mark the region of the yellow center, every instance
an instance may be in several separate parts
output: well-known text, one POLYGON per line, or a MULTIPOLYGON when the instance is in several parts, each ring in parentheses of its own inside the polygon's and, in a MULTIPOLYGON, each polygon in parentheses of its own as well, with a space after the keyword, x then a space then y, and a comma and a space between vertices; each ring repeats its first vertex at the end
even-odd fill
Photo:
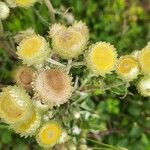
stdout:
POLYGON ((117 70, 119 74, 126 74, 130 73, 130 72, 133 68, 138 67, 138 63, 134 58, 130 57, 126 57, 122 59, 121 59, 118 65, 118 70, 117 70))
POLYGON ((150 73, 150 51, 146 51, 142 53, 140 58, 140 62, 142 66, 142 70, 146 73, 150 73))
POLYGON ((39 51, 41 47, 42 43, 41 39, 39 38, 41 37, 32 37, 30 38, 29 38, 24 41, 23 42, 20 46, 20 48, 18 52, 19 55, 23 57, 28 58, 36 55, 39 51))
POLYGON ((6 94, 1 101, 1 106, 0 106, 3 112, 7 117, 9 119, 13 121, 17 121, 19 118, 20 120, 20 118, 23 114, 24 113, 23 109, 21 109, 19 105, 16 103, 15 102, 14 98, 13 100, 12 97, 8 94, 6 94))
POLYGON ((51 123, 47 124, 44 126, 43 127, 40 131, 39 134, 39 139, 43 144, 50 145, 56 143, 60 137, 62 132, 60 126, 55 123, 51 123))
POLYGON ((61 31, 63 32, 59 32, 59 34, 56 38, 56 45, 60 45, 58 46, 61 47, 63 49, 69 49, 76 45, 82 41, 82 37, 80 33, 71 31, 61 31))
POLYGON ((34 0, 15 0, 16 4, 20 5, 21 6, 28 6, 31 2, 32 1, 34 0))
POLYGON ((106 72, 112 69, 115 64, 116 58, 116 56, 113 50, 108 47, 102 46, 98 46, 100 47, 97 47, 92 50, 92 54, 91 57, 93 65, 95 66, 98 71, 102 72, 106 72))

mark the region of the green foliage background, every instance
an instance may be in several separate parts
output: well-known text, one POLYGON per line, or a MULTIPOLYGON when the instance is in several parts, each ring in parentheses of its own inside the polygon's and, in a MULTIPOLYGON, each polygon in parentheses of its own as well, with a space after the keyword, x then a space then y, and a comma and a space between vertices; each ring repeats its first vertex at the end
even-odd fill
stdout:
MULTIPOLYGON (((106 41, 114 44, 118 51, 119 55, 131 53, 134 50, 139 50, 146 45, 146 44, 150 39, 150 0, 76 0, 52 0, 52 3, 57 10, 61 7, 70 8, 70 12, 74 15, 76 20, 82 20, 86 22, 90 29, 92 42, 101 41, 106 41)), ((150 98, 145 98, 138 94, 136 88, 131 86, 129 89, 129 93, 125 99, 121 99, 120 95, 125 92, 123 87, 106 92, 104 95, 100 95, 99 91, 95 91, 86 101, 89 108, 99 114, 100 118, 89 118, 85 124, 85 128, 89 129, 91 128, 99 131, 98 135, 103 142, 118 146, 128 147, 131 150, 150 150, 150 98)), ((3 22, 7 38, 11 43, 12 35, 21 30, 31 27, 35 29, 37 33, 43 35, 47 34, 49 18, 48 12, 44 4, 42 5, 36 4, 35 6, 28 9, 23 9, 19 8, 15 9, 11 9, 11 16, 7 20, 3 22)), ((10 150, 9 149, 17 150, 40 149, 34 140, 29 138, 25 140, 2 126, 0 128, 0 149, 10 150)), ((15 61, 4 49, 0 49, 0 81, 2 84, 6 84, 10 82, 11 70, 15 61)), ((107 80, 108 83, 112 83, 115 78, 110 76, 107 80)), ((57 19, 61 22, 66 23, 66 21, 61 19, 62 18, 57 14, 57 19)), ((13 42, 11 47, 14 47, 13 42)))

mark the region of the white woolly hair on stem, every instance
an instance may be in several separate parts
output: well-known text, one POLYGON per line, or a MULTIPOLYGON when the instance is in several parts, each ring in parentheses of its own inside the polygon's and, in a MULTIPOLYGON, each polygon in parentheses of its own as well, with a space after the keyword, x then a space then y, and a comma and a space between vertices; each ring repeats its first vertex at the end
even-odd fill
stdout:
POLYGON ((2 21, 1 19, 0 22, 0 36, 1 38, 4 34, 3 26, 2 21))
POLYGON ((48 9, 50 14, 50 18, 52 23, 55 23, 55 11, 50 1, 51 0, 44 0, 44 2, 46 5, 48 9))

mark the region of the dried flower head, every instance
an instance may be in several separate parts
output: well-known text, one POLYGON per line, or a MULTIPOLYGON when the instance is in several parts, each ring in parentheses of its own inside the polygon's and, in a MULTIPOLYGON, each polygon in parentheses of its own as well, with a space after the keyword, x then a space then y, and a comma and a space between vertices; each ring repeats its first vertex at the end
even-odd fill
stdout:
POLYGON ((33 6, 35 2, 39 1, 37 0, 14 0, 17 6, 22 7, 28 7, 33 6))
POLYGON ((146 97, 150 97, 150 77, 148 76, 146 76, 142 78, 138 83, 137 88, 140 94, 146 97))
POLYGON ((1 2, 0 0, 0 20, 4 20, 9 16, 10 10, 8 6, 5 2, 1 2))
POLYGON ((72 26, 74 28, 78 31, 82 33, 82 35, 86 37, 87 41, 89 40, 89 30, 86 24, 81 21, 77 22, 76 20, 72 26))
POLYGON ((56 122, 50 122, 43 124, 41 128, 39 130, 36 136, 36 139, 39 145, 45 148, 49 148, 54 146, 59 140, 61 136, 62 132, 62 129, 60 125, 56 122))
POLYGON ((127 55, 120 57, 120 58, 117 65, 116 70, 116 72, 119 76, 121 78, 124 80, 131 81, 136 78, 137 78, 137 77, 139 73, 139 65, 137 60, 133 57, 129 55, 127 55))
POLYGON ((13 78, 17 85, 18 85, 26 89, 27 90, 31 90, 32 88, 31 81, 32 83, 32 77, 34 72, 33 69, 26 66, 20 66, 14 70, 13 73, 13 78))
POLYGON ((138 58, 139 60, 140 66, 143 73, 144 74, 150 74, 150 44, 147 44, 147 46, 141 50, 141 51, 138 58))
POLYGON ((33 36, 25 38, 25 39, 21 41, 21 42, 17 48, 17 53, 21 60, 22 58, 23 62, 23 63, 28 65, 29 66, 33 65, 36 66, 43 64, 45 60, 49 57, 50 50, 49 45, 43 37, 38 35, 33 35, 33 36))
POLYGON ((70 97, 72 93, 71 79, 69 75, 65 72, 61 70, 57 69, 48 69, 46 70, 42 70, 36 73, 34 78, 33 85, 34 89, 36 94, 42 102, 44 104, 46 104, 50 106, 50 107, 57 106, 55 105, 59 106, 59 105, 64 103, 67 102, 70 97))
POLYGON ((66 28, 62 30, 58 30, 60 31, 56 33, 54 37, 52 37, 52 41, 53 49, 55 52, 63 58, 68 59, 76 58, 78 55, 82 54, 85 49, 87 41, 85 36, 83 34, 72 27, 68 27, 70 28, 66 28))
POLYGON ((2 89, 2 93, 0 95, 0 116, 6 123, 10 123, 10 124, 14 123, 18 123, 26 121, 32 115, 33 111, 32 103, 30 98, 28 94, 22 88, 15 86, 9 86, 7 87, 2 89))
POLYGON ((25 137, 29 136, 33 136, 38 128, 39 128, 41 121, 41 115, 38 110, 34 109, 34 110, 30 118, 29 117, 27 121, 26 119, 26 121, 19 124, 14 124, 11 126, 12 128, 15 132, 20 134, 20 136, 25 136, 25 137))
POLYGON ((117 60, 117 54, 116 50, 113 45, 108 44, 110 43, 103 42, 99 42, 95 44, 91 46, 91 47, 85 59, 86 59, 87 65, 95 74, 105 76, 105 74, 108 74, 112 72, 110 71, 113 71, 115 67, 117 60))

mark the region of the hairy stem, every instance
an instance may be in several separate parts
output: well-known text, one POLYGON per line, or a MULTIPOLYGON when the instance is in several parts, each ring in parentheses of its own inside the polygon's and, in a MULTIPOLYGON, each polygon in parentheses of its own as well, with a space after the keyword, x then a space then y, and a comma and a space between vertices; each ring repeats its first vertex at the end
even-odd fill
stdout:
POLYGON ((50 1, 51 0, 44 0, 44 2, 46 5, 48 9, 50 14, 50 18, 52 23, 55 23, 55 11, 50 1))
POLYGON ((3 25, 1 19, 0 22, 0 36, 1 38, 4 34, 3 31, 4 33, 3 29, 3 25))

